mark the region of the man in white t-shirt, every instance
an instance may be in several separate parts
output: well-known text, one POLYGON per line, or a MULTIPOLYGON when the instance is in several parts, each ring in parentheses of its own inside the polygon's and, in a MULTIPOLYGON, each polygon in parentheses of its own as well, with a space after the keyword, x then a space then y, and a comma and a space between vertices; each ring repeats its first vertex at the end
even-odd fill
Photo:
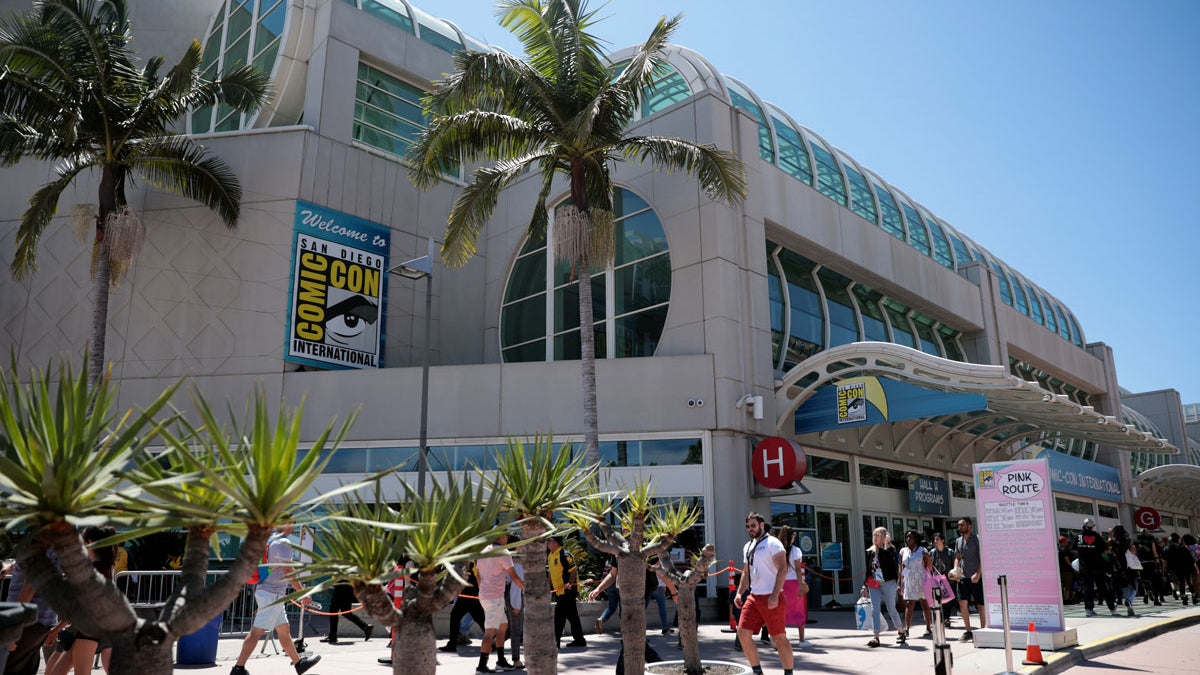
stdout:
POLYGON ((787 576, 788 564, 787 554, 781 542, 775 537, 768 534, 765 521, 759 513, 751 512, 746 519, 746 526, 750 541, 745 545, 743 553, 744 571, 733 603, 742 610, 738 626, 738 636, 749 664, 756 675, 763 674, 754 637, 764 625, 777 648, 785 675, 793 675, 793 652, 786 635, 786 599, 782 596, 781 591, 787 576))
MULTIPOLYGON (((476 573, 479 583, 479 599, 484 611, 484 635, 482 641, 479 662, 475 673, 496 673, 487 664, 492 648, 494 637, 497 653, 497 667, 503 670, 510 670, 514 667, 506 660, 504 652, 504 643, 508 626, 505 610, 505 593, 506 581, 510 580, 519 588, 524 589, 523 581, 516 571, 509 552, 505 551, 497 555, 476 560, 476 573)), ((485 554, 507 544, 507 534, 502 534, 493 544, 484 549, 485 554)))

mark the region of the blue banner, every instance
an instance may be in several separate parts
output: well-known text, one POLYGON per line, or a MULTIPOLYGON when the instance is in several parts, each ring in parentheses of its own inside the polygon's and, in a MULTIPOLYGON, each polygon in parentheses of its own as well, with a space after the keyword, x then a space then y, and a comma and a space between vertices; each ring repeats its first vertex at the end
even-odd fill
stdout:
POLYGON ((841 571, 843 567, 842 543, 838 543, 826 543, 821 545, 821 556, 820 554, 821 567, 823 571, 841 571))
POLYGON ((853 377, 825 385, 797 409, 795 416, 795 434, 842 428, 984 410, 987 405, 986 397, 982 395, 956 393, 932 390, 882 377, 853 377))
POLYGON ((949 492, 947 480, 927 476, 909 475, 909 511, 914 513, 929 514, 943 516, 949 516, 949 492))
POLYGON ((1025 456, 1029 458, 1045 457, 1049 461, 1051 485, 1053 491, 1117 502, 1122 502, 1122 489, 1118 470, 1113 467, 1044 448, 1025 450, 1025 456))
POLYGON ((390 231, 387 227, 298 199, 295 211, 291 285, 288 311, 286 361, 329 369, 377 368, 383 367, 384 322, 390 231))

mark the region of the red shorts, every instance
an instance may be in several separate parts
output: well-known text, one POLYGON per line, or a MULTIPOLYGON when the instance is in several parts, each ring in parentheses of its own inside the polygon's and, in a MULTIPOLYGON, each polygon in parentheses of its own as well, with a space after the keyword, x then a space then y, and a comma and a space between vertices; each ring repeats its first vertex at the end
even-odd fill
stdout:
POLYGON ((785 625, 787 601, 781 592, 779 596, 778 603, 774 609, 768 609, 769 594, 757 595, 748 595, 742 605, 738 626, 738 630, 746 630, 753 634, 758 632, 765 625, 769 635, 773 636, 785 632, 785 625))

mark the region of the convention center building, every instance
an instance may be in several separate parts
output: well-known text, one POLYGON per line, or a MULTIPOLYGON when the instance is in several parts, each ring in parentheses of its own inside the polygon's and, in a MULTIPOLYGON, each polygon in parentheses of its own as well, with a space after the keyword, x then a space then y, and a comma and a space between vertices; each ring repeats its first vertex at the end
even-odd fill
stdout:
MULTIPOLYGON (((693 500, 704 514, 690 540, 715 542, 718 559, 738 558, 748 510, 807 531, 813 563, 839 572, 823 598, 852 602, 871 528, 951 532, 959 515, 975 515, 972 464, 1024 457, 1049 458, 1060 531, 1077 530, 1088 516, 1104 530, 1149 505, 1163 514, 1163 531, 1189 531, 1200 516, 1200 437, 1175 390, 1135 394, 1120 388, 1113 353, 1055 293, 1053 268, 1018 271, 930 205, 860 163, 769 99, 686 46, 669 46, 662 77, 648 90, 630 131, 683 137, 734 152, 745 162, 750 196, 738 207, 712 202, 690 178, 635 164, 615 165, 616 260, 593 277, 600 453, 609 487, 649 477, 659 498, 693 500)), ((231 165, 244 189, 240 222, 232 231, 203 206, 137 185, 128 200, 146 224, 146 242, 126 280, 111 295, 107 351, 123 404, 142 403, 185 374, 211 400, 230 399, 237 410, 256 384, 293 405, 305 401, 305 432, 311 440, 330 418, 362 410, 321 489, 396 465, 414 482, 421 419, 422 359, 429 355, 428 432, 432 470, 486 467, 507 437, 550 433, 580 452, 583 430, 577 279, 551 256, 554 230, 541 242, 523 236, 541 184, 532 173, 504 192, 469 264, 452 269, 435 262, 428 278, 386 273, 435 248, 472 166, 458 167, 428 192, 413 187, 402 156, 427 121, 418 102, 451 67, 454 51, 495 49, 404 0, 131 0, 138 51, 174 61, 193 38, 203 43, 206 76, 249 61, 273 73, 273 94, 262 112, 248 116, 223 107, 194 110, 184 129, 231 165)), ((23 283, 5 275, 0 300, 0 353, 12 349, 25 368, 83 351, 90 325, 89 247, 73 236, 68 201, 40 244, 38 275, 23 283)), ((16 220, 53 169, 31 162, 2 174, 0 258, 12 260, 16 220)), ((64 199, 92 203, 96 184, 84 181, 64 199)), ((23 9, 28 1, 0 0, 2 10, 23 9)), ((552 206, 568 197, 562 182, 554 187, 552 206)), ((618 65, 634 51, 628 47, 610 56, 618 65)))

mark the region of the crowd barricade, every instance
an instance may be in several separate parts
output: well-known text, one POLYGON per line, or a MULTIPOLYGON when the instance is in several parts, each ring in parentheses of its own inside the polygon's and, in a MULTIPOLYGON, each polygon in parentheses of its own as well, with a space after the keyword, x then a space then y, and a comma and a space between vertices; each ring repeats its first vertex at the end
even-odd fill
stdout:
MULTIPOLYGON (((123 592, 136 611, 156 612, 164 606, 174 591, 182 573, 178 570, 150 571, 130 571, 118 572, 114 577, 114 584, 123 592)), ((238 636, 247 634, 250 630, 257 607, 254 597, 254 586, 245 584, 234 600, 223 612, 219 636, 238 636)), ((209 570, 206 574, 206 583, 211 585, 218 576, 226 574, 226 570, 209 570)), ((299 615, 299 608, 289 603, 285 610, 290 620, 299 615)))

